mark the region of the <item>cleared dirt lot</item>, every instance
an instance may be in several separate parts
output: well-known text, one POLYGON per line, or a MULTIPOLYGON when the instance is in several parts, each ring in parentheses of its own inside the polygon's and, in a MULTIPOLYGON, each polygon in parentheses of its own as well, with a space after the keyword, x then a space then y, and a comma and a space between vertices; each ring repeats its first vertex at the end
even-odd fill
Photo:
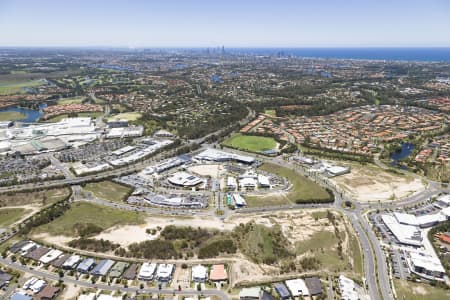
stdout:
POLYGON ((351 165, 351 171, 350 173, 333 178, 332 181, 336 183, 356 199, 362 202, 377 201, 384 202, 398 200, 400 199, 421 191, 425 188, 421 180, 413 177, 392 173, 372 165, 363 166, 361 165, 351 165))

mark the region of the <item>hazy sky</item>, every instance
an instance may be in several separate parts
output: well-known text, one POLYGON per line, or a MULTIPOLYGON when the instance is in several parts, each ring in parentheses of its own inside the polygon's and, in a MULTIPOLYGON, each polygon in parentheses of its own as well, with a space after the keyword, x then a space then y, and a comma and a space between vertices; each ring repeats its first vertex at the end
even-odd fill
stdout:
POLYGON ((270 47, 359 46, 450 46, 450 1, 446 0, 312 0, 308 1, 296 0, 146 0, 0 0, 0 46, 115 46, 138 47, 212 47, 220 45, 227 47, 270 47))

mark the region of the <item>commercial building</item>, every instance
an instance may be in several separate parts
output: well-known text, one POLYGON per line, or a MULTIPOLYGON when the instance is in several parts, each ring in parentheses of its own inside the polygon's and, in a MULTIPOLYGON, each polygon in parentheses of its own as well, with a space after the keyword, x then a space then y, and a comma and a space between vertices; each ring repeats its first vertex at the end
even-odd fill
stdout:
POLYGON ((227 178, 227 186, 226 184, 227 189, 231 190, 235 190, 237 187, 237 181, 235 177, 229 176, 227 178))
POLYGON ((192 281, 197 282, 206 282, 207 278, 207 268, 201 265, 197 265, 192 267, 192 281))
POLYGON ((325 169, 326 173, 329 177, 333 177, 350 173, 350 169, 349 167, 337 166, 330 166, 325 169))
POLYGON ((303 279, 294 279, 290 280, 286 280, 285 282, 287 287, 291 293, 291 294, 293 297, 304 296, 309 296, 310 294, 305 282, 303 279))
POLYGON ((103 259, 105 260, 101 260, 97 265, 91 272, 92 275, 103 276, 105 276, 109 271, 111 269, 115 262, 111 260, 107 259, 103 259))
POLYGON ((435 202, 434 203, 435 206, 441 208, 443 208, 450 207, 450 194, 445 194, 437 197, 435 202))
POLYGON ((381 217, 384 223, 390 231, 401 244, 409 245, 419 247, 422 245, 422 237, 420 231, 417 226, 407 225, 399 223, 395 217, 384 213, 381 217))
POLYGON ((138 279, 143 280, 149 281, 153 280, 157 265, 158 264, 152 263, 143 263, 139 271, 138 278, 138 279))
POLYGON ((205 181, 201 178, 186 172, 176 172, 168 178, 168 181, 172 184, 177 186, 186 187, 193 187, 198 185, 204 182, 205 181))
POLYGON ((117 120, 111 120, 107 122, 107 126, 110 128, 115 128, 128 127, 129 125, 129 124, 128 120, 124 119, 119 119, 117 120))
POLYGON ((410 264, 410 270, 417 274, 428 279, 435 280, 441 280, 446 274, 445 270, 437 256, 424 253, 425 252, 413 251, 408 251, 408 260, 410 264))
POLYGON ((248 156, 240 155, 223 151, 222 151, 215 149, 208 149, 204 151, 195 156, 194 158, 198 160, 213 161, 219 162, 234 161, 247 164, 251 164, 255 162, 255 158, 248 156))
POLYGON ((235 203, 236 207, 243 207, 247 205, 246 201, 245 200, 240 194, 236 193, 234 194, 233 195, 233 199, 235 203))
POLYGON ((174 271, 174 267, 175 268, 173 264, 159 264, 156 273, 156 279, 161 282, 167 282, 171 280, 172 279, 172 275, 174 271))

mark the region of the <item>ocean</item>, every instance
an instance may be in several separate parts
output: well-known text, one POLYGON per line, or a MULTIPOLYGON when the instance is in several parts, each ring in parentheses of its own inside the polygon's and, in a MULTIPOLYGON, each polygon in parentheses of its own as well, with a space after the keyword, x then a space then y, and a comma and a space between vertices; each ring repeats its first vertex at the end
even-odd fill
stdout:
POLYGON ((339 59, 383 60, 384 61, 423 61, 450 62, 450 47, 445 48, 440 48, 229 48, 224 50, 228 53, 263 55, 274 55, 291 56, 308 58, 339 59))

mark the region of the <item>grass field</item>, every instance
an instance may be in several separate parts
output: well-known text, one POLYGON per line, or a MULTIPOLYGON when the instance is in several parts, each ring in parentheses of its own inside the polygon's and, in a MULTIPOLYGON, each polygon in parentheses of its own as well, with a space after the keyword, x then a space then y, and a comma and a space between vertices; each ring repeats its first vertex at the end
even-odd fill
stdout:
POLYGON ((252 196, 246 197, 247 203, 249 207, 269 205, 280 205, 288 203, 296 203, 318 201, 324 201, 330 199, 330 196, 327 191, 317 184, 303 176, 293 171, 293 170, 269 163, 265 163, 259 168, 262 170, 288 179, 292 186, 291 190, 286 194, 282 194, 262 196, 252 196))
POLYGON ((405 299, 406 300, 424 300, 422 299, 431 300, 435 300, 450 299, 450 290, 445 290, 441 288, 433 287, 427 284, 415 283, 408 281, 401 280, 397 279, 394 279, 394 284, 396 291, 397 295, 397 299, 401 300, 405 299))
POLYGON ((57 101, 57 104, 60 105, 71 104, 78 103, 82 103, 85 98, 80 96, 78 97, 66 98, 62 98, 57 101))
POLYGON ((6 95, 22 93, 26 92, 22 89, 25 88, 37 87, 45 83, 41 80, 32 80, 22 81, 16 80, 18 81, 0 81, 0 95, 6 95))
POLYGON ((26 115, 22 113, 13 111, 6 111, 4 112, 0 112, 0 121, 13 121, 20 120, 26 118, 26 115))
MULTIPOLYGON (((87 117, 96 118, 104 114, 102 113, 104 112, 83 112, 81 113, 77 113, 77 116, 80 117, 87 117)), ((43 122, 48 123, 55 123, 60 121, 65 118, 69 118, 67 114, 63 114, 54 117, 47 120, 43 120, 43 122)))
POLYGON ((88 183, 84 188, 84 190, 92 192, 96 197, 106 200, 116 202, 123 202, 128 194, 132 189, 129 187, 110 181, 103 181, 101 182, 88 183))
POLYGON ((32 234, 46 233, 52 235, 76 236, 76 232, 75 227, 79 224, 85 224, 90 223, 102 228, 104 230, 117 225, 138 224, 144 223, 145 218, 145 214, 123 210, 82 202, 73 204, 72 206, 63 216, 56 219, 52 222, 33 229, 32 234))
POLYGON ((276 111, 274 110, 265 110, 264 113, 273 117, 276 117, 276 111))
POLYGON ((270 150, 275 148, 277 144, 275 140, 269 137, 255 136, 249 136, 240 134, 236 134, 232 136, 232 137, 222 143, 224 146, 228 146, 242 150, 246 151, 257 152, 262 152, 266 150, 270 150))
POLYGON ((70 193, 70 188, 61 188, 59 189, 54 189, 41 191, 16 193, 11 195, 5 194, 0 194, 0 206, 4 207, 7 206, 33 205, 41 206, 45 206, 62 200, 67 197, 70 193))
POLYGON ((0 209, 0 228, 9 226, 10 225, 20 220, 22 216, 24 216, 27 211, 26 209, 22 208, 7 208, 5 209, 0 209))
POLYGON ((128 112, 124 113, 120 113, 116 115, 112 116, 108 118, 108 121, 123 119, 130 121, 134 121, 142 117, 142 114, 138 112, 128 112))

